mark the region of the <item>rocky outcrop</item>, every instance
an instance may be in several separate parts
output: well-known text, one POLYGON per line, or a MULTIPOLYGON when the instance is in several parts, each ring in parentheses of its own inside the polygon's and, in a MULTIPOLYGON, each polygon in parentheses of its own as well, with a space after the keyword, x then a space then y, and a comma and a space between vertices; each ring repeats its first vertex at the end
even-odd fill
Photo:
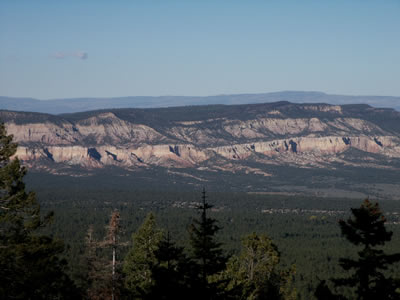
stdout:
POLYGON ((124 148, 107 145, 97 147, 67 146, 31 147, 22 146, 18 147, 16 155, 23 161, 39 161, 45 159, 57 163, 61 163, 69 165, 79 165, 92 168, 101 167, 105 165, 113 165, 121 167, 137 167, 149 165, 155 165, 167 167, 171 166, 178 167, 193 167, 199 163, 209 158, 205 151, 198 150, 192 145, 146 145, 136 148, 124 148))
MULTIPOLYGON (((400 158, 400 133, 397 127, 382 127, 371 118, 361 118, 359 112, 348 111, 347 107, 324 105, 293 105, 284 104, 265 107, 242 107, 243 113, 236 111, 231 112, 233 116, 223 112, 220 116, 198 120, 191 120, 190 115, 182 116, 176 113, 169 119, 156 114, 150 110, 151 115, 146 119, 146 111, 130 112, 119 110, 104 112, 92 112, 82 116, 59 116, 39 115, 10 112, 0 112, 0 116, 5 120, 8 131, 20 145, 16 155, 22 160, 36 166, 44 162, 89 168, 100 168, 110 165, 131 169, 156 166, 182 168, 202 168, 205 163, 209 168, 230 170, 229 162, 241 162, 242 166, 251 161, 281 164, 286 163, 302 165, 310 164, 310 154, 315 161, 323 161, 352 149, 389 158, 400 158), (295 113, 301 117, 288 117, 295 113)), ((269 174, 268 172, 248 166, 247 171, 269 174)), ((231 111, 236 107, 228 107, 231 111)), ((393 121, 393 112, 390 116, 393 121)), ((385 119, 380 116, 378 120, 385 119)))
POLYGON ((7 123, 7 128, 8 132, 14 135, 14 139, 22 145, 28 145, 34 143, 41 143, 47 145, 95 144, 97 145, 108 144, 124 144, 139 145, 144 143, 149 144, 158 143, 166 139, 165 137, 150 127, 140 124, 134 124, 121 120, 111 113, 105 113, 73 124, 68 122, 64 122, 60 124, 47 122, 43 123, 37 123, 17 124, 13 122, 7 123))
POLYGON ((66 123, 61 125, 45 122, 47 123, 31 123, 23 124, 7 123, 7 131, 14 135, 14 139, 20 144, 27 144, 40 143, 44 145, 69 145, 75 143, 81 136, 77 131, 72 124, 66 123))
POLYGON ((347 137, 327 136, 325 137, 304 137, 253 143, 249 144, 242 144, 212 148, 216 153, 229 159, 245 159, 253 153, 259 153, 271 157, 277 156, 283 153, 291 153, 295 154, 310 153, 322 155, 328 155, 340 153, 350 148, 355 148, 362 151, 372 153, 377 153, 393 157, 400 157, 400 139, 396 137, 390 136, 368 137, 369 136, 347 137))
POLYGON ((386 135, 387 132, 370 122, 361 119, 349 118, 337 118, 330 120, 321 120, 315 117, 309 118, 262 118, 244 121, 236 120, 224 120, 219 123, 220 127, 198 127, 197 124, 189 124, 192 126, 180 126, 172 127, 168 133, 174 137, 180 140, 202 145, 217 144, 227 144, 233 140, 240 143, 243 139, 252 140, 259 140, 265 139, 270 140, 278 137, 289 136, 299 136, 316 134, 319 135, 327 135, 334 133, 341 136, 358 134, 371 135, 371 134, 386 135))

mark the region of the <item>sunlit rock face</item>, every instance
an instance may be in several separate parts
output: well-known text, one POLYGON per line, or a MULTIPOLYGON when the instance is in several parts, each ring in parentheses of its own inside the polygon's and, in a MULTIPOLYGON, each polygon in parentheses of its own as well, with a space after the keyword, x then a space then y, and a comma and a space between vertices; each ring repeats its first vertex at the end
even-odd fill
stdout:
POLYGON ((93 112, 56 116, 32 113, 1 111, 0 118, 5 121, 8 131, 19 144, 16 156, 33 167, 38 167, 42 164, 61 164, 65 166, 80 166, 84 168, 102 168, 106 166, 115 166, 132 170, 145 167, 201 168, 206 165, 210 168, 229 170, 234 171, 233 161, 238 162, 249 172, 259 172, 269 174, 258 168, 247 166, 250 161, 267 164, 283 164, 319 166, 317 162, 332 162, 345 159, 348 150, 353 149, 385 158, 400 158, 400 113, 390 110, 375 109, 367 106, 334 106, 322 104, 293 104, 286 102, 279 103, 219 107, 200 107, 163 109, 158 111, 126 109, 93 112))

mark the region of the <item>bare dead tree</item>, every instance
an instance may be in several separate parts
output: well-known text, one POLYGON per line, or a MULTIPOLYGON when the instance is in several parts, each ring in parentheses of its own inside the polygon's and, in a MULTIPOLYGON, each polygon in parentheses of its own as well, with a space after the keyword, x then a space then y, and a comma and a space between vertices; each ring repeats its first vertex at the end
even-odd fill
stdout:
MULTIPOLYGON (((89 227, 86 239, 87 251, 88 273, 88 278, 90 282, 88 292, 88 297, 93 300, 110 298, 115 300, 118 294, 116 289, 117 283, 117 259, 116 254, 119 243, 118 237, 120 230, 120 214, 116 209, 111 215, 109 224, 106 228, 108 232, 103 241, 96 241, 93 236, 93 226, 89 227), (101 255, 99 257, 97 251, 102 249, 111 249, 112 249, 112 259, 110 264, 110 260, 106 259, 101 255), (110 270, 110 266, 111 264, 111 273, 110 270)), ((104 254, 103 250, 100 252, 104 254)))
POLYGON ((120 213, 116 210, 112 213, 110 223, 108 227, 108 233, 106 243, 112 247, 112 300, 116 299, 115 298, 115 293, 116 261, 116 256, 117 242, 118 234, 120 230, 120 213))

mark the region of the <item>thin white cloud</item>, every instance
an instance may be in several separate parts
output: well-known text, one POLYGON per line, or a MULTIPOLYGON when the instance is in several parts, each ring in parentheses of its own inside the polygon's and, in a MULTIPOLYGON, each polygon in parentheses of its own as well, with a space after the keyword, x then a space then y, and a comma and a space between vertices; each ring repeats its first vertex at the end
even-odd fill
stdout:
POLYGON ((78 58, 82 60, 84 60, 88 59, 88 53, 83 51, 78 51, 74 52, 69 52, 71 53, 63 52, 56 52, 50 55, 51 58, 60 59, 64 59, 70 57, 78 58))
POLYGON ((84 60, 88 59, 88 54, 87 52, 80 51, 76 52, 72 55, 80 59, 84 60))

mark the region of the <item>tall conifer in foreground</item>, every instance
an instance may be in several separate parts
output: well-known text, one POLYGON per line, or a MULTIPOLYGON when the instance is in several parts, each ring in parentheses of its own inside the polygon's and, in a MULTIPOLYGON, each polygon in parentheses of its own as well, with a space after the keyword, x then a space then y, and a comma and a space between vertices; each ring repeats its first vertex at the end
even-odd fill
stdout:
POLYGON ((157 262, 156 255, 162 236, 162 232, 156 225, 155 216, 150 212, 140 227, 132 236, 133 246, 125 257, 123 268, 123 272, 125 276, 125 288, 130 295, 130 299, 142 299, 147 295, 154 284, 152 269, 157 262))
POLYGON ((23 179, 27 171, 25 167, 21 166, 18 158, 11 158, 16 152, 17 144, 12 142, 12 136, 7 134, 4 124, 0 124, 0 283, 0 299, 80 299, 73 283, 65 273, 66 261, 59 259, 59 255, 63 252, 63 245, 61 241, 56 241, 50 237, 39 233, 40 228, 47 225, 52 216, 50 213, 44 220, 40 215, 40 207, 33 192, 26 193, 23 179))
POLYGON ((190 228, 190 241, 192 248, 192 259, 197 263, 198 273, 199 292, 197 295, 202 299, 218 299, 220 291, 222 292, 219 287, 220 283, 209 280, 211 276, 217 274, 225 269, 227 258, 225 257, 221 248, 221 244, 215 240, 215 236, 220 229, 215 219, 208 217, 209 210, 213 207, 206 200, 206 194, 205 189, 203 189, 202 196, 202 204, 197 207, 201 214, 200 219, 195 219, 190 228))
POLYGON ((149 292, 144 299, 175 300, 185 299, 184 300, 193 298, 193 292, 191 289, 190 281, 191 261, 186 256, 184 252, 184 248, 176 246, 174 242, 171 240, 169 232, 167 233, 160 242, 158 248, 155 252, 156 262, 152 269, 152 275, 154 283, 149 292))
MULTIPOLYGON (((390 241, 393 233, 387 230, 385 226, 386 220, 381 211, 377 203, 373 204, 368 200, 364 200, 360 208, 351 208, 353 216, 346 221, 342 220, 339 223, 342 234, 349 242, 356 246, 361 246, 362 248, 358 253, 358 259, 341 258, 339 262, 342 268, 352 274, 348 277, 335 279, 332 280, 336 287, 345 287, 354 291, 355 296, 350 299, 367 300, 378 299, 383 300, 396 299, 400 299, 400 281, 387 276, 385 272, 391 266, 395 263, 400 261, 400 253, 388 255, 379 247, 390 241)), ((316 296, 320 299, 346 299, 344 296, 336 295, 330 291, 326 284, 323 282, 317 287, 316 296)))

